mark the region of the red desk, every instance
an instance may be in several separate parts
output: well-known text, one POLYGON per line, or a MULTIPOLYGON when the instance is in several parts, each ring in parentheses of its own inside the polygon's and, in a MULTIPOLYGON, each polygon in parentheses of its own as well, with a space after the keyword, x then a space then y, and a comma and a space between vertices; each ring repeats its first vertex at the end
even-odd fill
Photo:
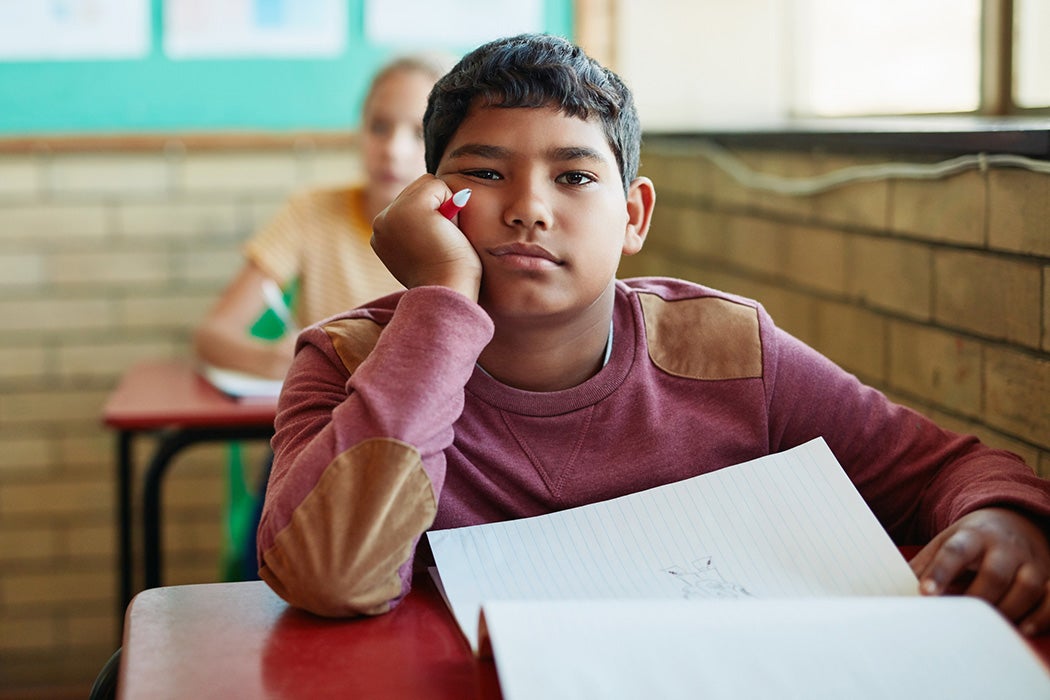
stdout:
MULTIPOLYGON (((290 608, 261 581, 163 587, 142 592, 132 602, 126 617, 118 686, 121 698, 370 698, 444 698, 462 700, 501 698, 494 661, 475 659, 429 575, 416 575, 413 590, 398 608, 383 616, 333 621, 290 608)), ((1050 666, 1050 637, 1049 633, 1029 642, 1050 666)))
POLYGON ((367 698, 371 700, 415 698, 462 700, 501 698, 493 660, 476 660, 428 575, 417 576, 413 590, 398 608, 386 615, 349 620, 329 620, 287 607, 262 581, 178 586, 143 591, 133 601, 127 613, 118 684, 119 698, 367 698))
POLYGON ((272 437, 277 400, 238 401, 223 394, 198 375, 187 360, 162 360, 138 363, 125 374, 105 405, 103 418, 105 425, 118 431, 117 462, 120 589, 119 610, 122 615, 134 592, 131 550, 131 498, 134 472, 131 456, 132 441, 137 436, 148 433, 159 435, 159 442, 146 470, 143 489, 144 586, 150 588, 161 585, 161 548, 160 525, 162 479, 176 453, 188 446, 202 442, 265 439, 272 437))

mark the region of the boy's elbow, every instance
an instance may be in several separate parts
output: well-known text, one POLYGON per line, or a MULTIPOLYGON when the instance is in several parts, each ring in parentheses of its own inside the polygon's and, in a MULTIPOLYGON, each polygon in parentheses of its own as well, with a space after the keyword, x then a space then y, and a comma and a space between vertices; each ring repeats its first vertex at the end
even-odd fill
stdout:
POLYGON ((341 454, 327 469, 315 487, 291 514, 289 520, 274 534, 270 511, 264 514, 260 527, 260 576, 279 595, 293 606, 330 617, 382 614, 392 608, 408 591, 416 542, 433 521, 437 507, 430 482, 418 460, 418 453, 403 443, 381 439, 366 441, 341 454))
POLYGON ((378 580, 347 582, 325 575, 298 575, 282 578, 277 575, 264 562, 259 573, 261 578, 283 599, 292 606, 324 617, 341 618, 382 614, 392 609, 407 592, 407 586, 396 573, 378 580))

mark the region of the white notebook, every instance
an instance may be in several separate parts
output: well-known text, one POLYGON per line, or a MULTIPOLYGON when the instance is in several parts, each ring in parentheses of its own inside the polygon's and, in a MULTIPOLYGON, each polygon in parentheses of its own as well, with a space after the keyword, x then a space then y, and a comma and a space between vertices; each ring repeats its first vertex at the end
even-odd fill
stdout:
MULTIPOLYGON (((1009 654, 1046 691, 1050 676, 1014 629, 979 600, 920 598, 914 574, 821 438, 790 450, 628 496, 537 517, 427 533, 443 594, 473 651, 486 654, 489 641, 506 699, 536 697, 677 697, 664 691, 642 694, 607 694, 603 678, 624 675, 663 681, 683 691, 681 697, 709 697, 694 691, 695 671, 721 678, 713 687, 738 688, 733 679, 769 683, 761 697, 835 697, 812 694, 801 671, 794 679, 801 684, 788 693, 783 686, 783 654, 822 655, 821 666, 845 675, 834 683, 903 689, 909 672, 891 653, 928 655, 921 668, 947 648, 966 654, 968 629, 981 638, 1012 640, 1009 654), (678 659, 686 668, 621 663, 622 653, 602 652, 584 656, 587 647, 600 651, 609 647, 652 660, 646 650, 661 648, 660 659, 678 659), (547 675, 580 692, 564 694, 533 693, 523 679, 547 675), (961 632, 940 623, 956 615, 965 621, 961 632), (853 645, 839 644, 833 631, 845 638, 860 637, 853 645), (891 675, 875 684, 871 674, 891 675), (672 620, 690 623, 668 627, 672 620)), ((975 662, 966 668, 1008 681, 997 671, 975 662)), ((839 697, 924 697, 920 695, 882 695, 873 690, 870 695, 848 694, 839 697)), ((753 697, 745 691, 712 697, 753 697)))

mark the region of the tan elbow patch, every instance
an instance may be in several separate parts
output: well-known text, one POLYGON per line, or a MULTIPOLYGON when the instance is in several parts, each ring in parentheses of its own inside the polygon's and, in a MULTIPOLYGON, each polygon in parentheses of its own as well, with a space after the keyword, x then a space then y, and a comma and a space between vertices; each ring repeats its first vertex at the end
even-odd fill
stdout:
POLYGON ((372 439, 359 444, 339 455, 327 468, 318 483, 296 509, 289 524, 278 534, 272 547, 264 552, 260 575, 286 602, 317 614, 334 617, 381 613, 389 610, 389 601, 402 593, 398 568, 412 556, 413 542, 433 523, 437 507, 432 487, 416 448, 392 439, 372 439))
POLYGON ((714 380, 762 377, 762 357, 757 310, 750 306, 719 298, 709 297, 668 301, 653 293, 639 293, 643 313, 650 357, 654 364, 669 374, 692 379, 714 380))
POLYGON ((323 328, 331 341, 345 368, 352 374, 374 348, 384 327, 371 319, 358 318, 356 319, 344 319, 327 324, 323 328))

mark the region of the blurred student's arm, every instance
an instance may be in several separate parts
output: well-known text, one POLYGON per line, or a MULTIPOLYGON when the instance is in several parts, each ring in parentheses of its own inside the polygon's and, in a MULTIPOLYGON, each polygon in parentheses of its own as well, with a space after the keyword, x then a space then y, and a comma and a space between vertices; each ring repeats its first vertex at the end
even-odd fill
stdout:
POLYGON ((194 346, 197 357, 205 363, 218 367, 276 379, 284 378, 291 362, 295 343, 295 333, 288 333, 278 340, 270 341, 251 336, 249 330, 253 324, 268 307, 263 291, 268 276, 254 264, 248 261, 227 287, 194 333, 194 346))

